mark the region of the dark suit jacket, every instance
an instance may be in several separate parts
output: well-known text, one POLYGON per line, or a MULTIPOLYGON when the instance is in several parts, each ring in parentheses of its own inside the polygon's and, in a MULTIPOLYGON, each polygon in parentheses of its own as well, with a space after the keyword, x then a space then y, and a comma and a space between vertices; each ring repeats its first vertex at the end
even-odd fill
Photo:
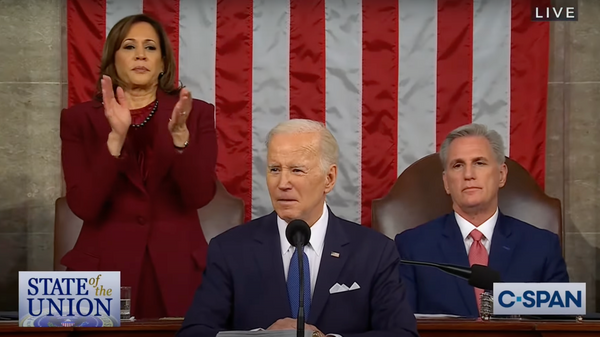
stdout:
POLYGON ((157 91, 158 110, 145 127, 156 127, 151 151, 156 159, 150 165, 147 181, 144 185, 139 165, 128 141, 124 144, 120 159, 112 158, 106 144, 111 128, 104 114, 103 105, 98 101, 85 102, 62 111, 60 126, 62 145, 62 161, 66 185, 66 196, 69 207, 84 223, 76 245, 60 262, 70 270, 83 271, 111 270, 121 271, 121 285, 132 286, 132 302, 136 304, 139 277, 145 252, 149 251, 162 293, 167 313, 172 316, 183 316, 202 277, 208 245, 202 232, 197 213, 197 209, 208 203, 215 194, 216 137, 213 105, 194 99, 192 111, 187 121, 190 137, 189 146, 181 153, 175 150, 167 124, 179 96, 157 91))
MULTIPOLYGON (((499 212, 498 219, 493 233, 488 265, 501 274, 503 282, 569 282, 565 263, 563 259, 558 236, 552 232, 538 228, 499 212)), ((479 316, 473 287, 469 286, 467 281, 430 267, 406 265, 402 264, 400 270, 413 309, 416 313, 431 314, 451 314, 474 317, 479 316)), ((468 254, 458 225, 453 212, 423 225, 405 231, 396 236, 395 241, 402 259, 451 264, 469 267, 468 254)))
MULTIPOLYGON (((305 322, 314 325, 324 333, 338 333, 343 337, 362 336, 417 336, 415 317, 406 300, 405 291, 398 274, 399 257, 392 240, 370 229, 339 218, 329 211, 329 219, 319 271, 309 315, 305 322), (336 283, 351 286, 355 281, 361 289, 346 292, 330 294, 329 290, 336 283), (332 252, 339 252, 339 257, 330 256, 332 252)), ((207 266, 203 282, 199 288, 177 336, 182 337, 214 337, 220 330, 251 330, 257 328, 267 328, 277 320, 292 316, 288 297, 281 253, 280 239, 275 212, 229 230, 210 241, 207 266)))

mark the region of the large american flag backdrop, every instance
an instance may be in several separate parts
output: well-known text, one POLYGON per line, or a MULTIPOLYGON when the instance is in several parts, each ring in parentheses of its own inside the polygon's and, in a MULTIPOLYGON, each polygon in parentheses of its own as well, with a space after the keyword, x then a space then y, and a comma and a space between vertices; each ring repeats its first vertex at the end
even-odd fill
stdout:
POLYGON ((152 15, 164 24, 178 60, 178 77, 195 97, 214 104, 219 148, 217 174, 230 193, 245 200, 247 220, 272 211, 265 183, 265 137, 270 128, 289 118, 307 118, 325 122, 340 144, 338 183, 327 202, 337 215, 370 226, 372 200, 384 196, 404 169, 420 158, 437 151, 446 133, 460 125, 472 122, 484 123, 501 133, 506 143, 506 154, 519 162, 544 186, 545 146, 549 27, 547 22, 531 22, 531 0, 68 0, 68 106, 90 99, 97 78, 102 48, 107 33, 121 17, 142 12, 152 15))

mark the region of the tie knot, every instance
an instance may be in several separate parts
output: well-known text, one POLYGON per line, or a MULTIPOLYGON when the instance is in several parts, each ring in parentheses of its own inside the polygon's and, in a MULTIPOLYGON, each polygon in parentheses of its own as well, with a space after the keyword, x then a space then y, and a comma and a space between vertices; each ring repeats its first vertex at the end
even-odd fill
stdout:
POLYGON ((474 241, 479 242, 484 236, 481 232, 476 229, 475 229, 471 231, 470 235, 473 239, 474 241))

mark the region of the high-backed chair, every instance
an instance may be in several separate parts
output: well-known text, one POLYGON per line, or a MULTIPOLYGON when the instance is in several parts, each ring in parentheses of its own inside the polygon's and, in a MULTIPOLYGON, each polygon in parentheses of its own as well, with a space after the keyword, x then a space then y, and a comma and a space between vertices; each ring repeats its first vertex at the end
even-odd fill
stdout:
MULTIPOLYGON (((198 210, 198 214, 205 238, 208 242, 217 235, 227 230, 244 222, 244 204, 243 200, 229 194, 221 182, 216 181, 216 193, 212 200, 205 206, 198 210)), ((61 197, 56 200, 55 207, 54 248, 54 270, 58 271, 62 271, 67 268, 59 263, 63 256, 74 247, 84 222, 79 218, 70 210, 65 197, 61 197)))
POLYGON ((217 189, 215 195, 209 204, 199 209, 198 213, 205 238, 208 243, 213 238, 229 229, 244 223, 245 207, 243 200, 233 196, 225 189, 221 182, 217 181, 217 189))
MULTIPOLYGON (((452 211, 452 204, 450 196, 446 194, 443 184, 442 176, 443 168, 438 153, 427 156, 410 165, 399 177, 388 194, 383 198, 374 200, 372 204, 372 228, 383 233, 393 239, 396 234, 425 223, 452 211)), ((541 228, 549 230, 559 235, 562 243, 562 217, 560 200, 547 196, 540 188, 532 176, 520 165, 508 157, 506 161, 508 172, 506 184, 499 192, 499 208, 502 213, 541 228)))
POLYGON ((82 228, 83 221, 74 214, 70 209, 67 203, 66 197, 61 197, 56 200, 55 205, 54 241, 54 271, 63 271, 67 269, 60 262, 63 256, 73 248, 82 228))

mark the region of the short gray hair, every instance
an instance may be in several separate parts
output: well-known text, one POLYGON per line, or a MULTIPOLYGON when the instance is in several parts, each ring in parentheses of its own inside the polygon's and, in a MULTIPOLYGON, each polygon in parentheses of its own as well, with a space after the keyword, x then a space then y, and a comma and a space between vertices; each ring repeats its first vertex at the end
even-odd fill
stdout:
POLYGON ((504 144, 502 138, 499 133, 493 130, 489 130, 485 125, 473 123, 456 128, 447 135, 441 146, 439 155, 444 169, 446 168, 447 162, 448 150, 450 145, 455 139, 463 137, 476 136, 483 137, 487 139, 491 146, 496 160, 500 164, 505 163, 504 144))
POLYGON ((291 119, 280 123, 269 132, 266 141, 266 146, 268 147, 273 136, 279 134, 319 133, 320 137, 320 152, 321 156, 320 161, 321 168, 325 174, 331 165, 337 165, 339 156, 339 147, 335 138, 323 123, 307 119, 291 119))

